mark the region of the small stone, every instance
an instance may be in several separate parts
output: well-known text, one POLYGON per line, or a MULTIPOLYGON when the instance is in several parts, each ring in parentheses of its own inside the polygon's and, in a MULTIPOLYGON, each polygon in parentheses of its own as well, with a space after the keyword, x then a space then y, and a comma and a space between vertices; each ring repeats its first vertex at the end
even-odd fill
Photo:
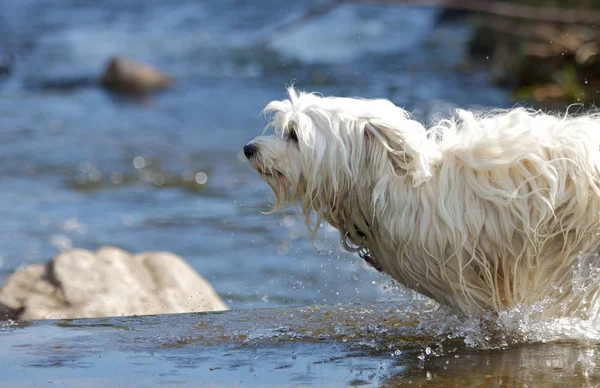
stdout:
POLYGON ((101 83, 104 87, 121 92, 132 94, 147 94, 171 87, 175 83, 173 78, 149 66, 124 57, 115 57, 110 60, 106 69, 101 79, 101 83))

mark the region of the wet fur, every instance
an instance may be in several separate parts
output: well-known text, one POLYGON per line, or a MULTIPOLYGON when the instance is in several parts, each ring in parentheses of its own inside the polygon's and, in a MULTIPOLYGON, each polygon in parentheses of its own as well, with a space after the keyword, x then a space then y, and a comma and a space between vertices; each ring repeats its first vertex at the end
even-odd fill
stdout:
POLYGON ((385 100, 328 97, 298 92, 290 87, 288 99, 269 103, 264 112, 270 120, 267 128, 275 134, 260 136, 253 140, 259 152, 249 160, 276 194, 276 209, 290 202, 296 203, 313 238, 323 218, 354 244, 366 246, 385 272, 404 285, 460 312, 473 314, 544 302, 560 315, 597 306, 598 288, 596 281, 600 224, 600 120, 598 115, 560 116, 520 108, 483 112, 457 111, 456 115, 427 128, 410 117, 409 113, 385 100))

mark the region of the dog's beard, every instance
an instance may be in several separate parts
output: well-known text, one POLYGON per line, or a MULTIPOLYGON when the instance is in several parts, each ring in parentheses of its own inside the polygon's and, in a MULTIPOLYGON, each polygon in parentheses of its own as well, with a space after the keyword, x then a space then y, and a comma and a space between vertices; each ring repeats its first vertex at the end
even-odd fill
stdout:
POLYGON ((307 193, 306 182, 299 172, 288 171, 285 167, 279 167, 276 162, 277 157, 286 157, 281 154, 277 154, 275 158, 266 158, 262 155, 258 155, 249 161, 252 168, 256 170, 263 181, 267 183, 272 190, 275 196, 275 200, 270 210, 263 213, 266 214, 271 214, 289 205, 293 205, 298 213, 304 221, 307 228, 310 234, 309 237, 312 244, 316 247, 315 243, 318 231, 322 220, 326 218, 324 209, 318 205, 315 209, 315 197, 308 192, 307 193), (311 212, 314 212, 315 220, 311 216, 311 212))
POLYGON ((260 156, 250 160, 250 164, 258 173, 263 181, 267 183, 272 190, 275 196, 275 201, 272 209, 268 212, 266 214, 272 213, 278 210, 284 206, 292 202, 293 190, 291 183, 282 172, 275 168, 270 166, 265 166, 262 162, 260 156))
POLYGON ((292 188, 289 182, 285 176, 276 170, 271 170, 273 171, 266 174, 260 172, 261 178, 269 185, 273 192, 275 196, 275 201, 273 205, 273 209, 266 213, 271 213, 276 211, 282 207, 292 202, 292 197, 293 193, 292 188))

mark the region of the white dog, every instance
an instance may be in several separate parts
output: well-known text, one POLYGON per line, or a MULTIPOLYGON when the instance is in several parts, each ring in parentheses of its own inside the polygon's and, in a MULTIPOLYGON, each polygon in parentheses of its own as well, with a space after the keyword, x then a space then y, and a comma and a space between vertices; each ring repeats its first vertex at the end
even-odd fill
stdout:
POLYGON ((271 117, 267 129, 274 129, 274 135, 257 137, 243 148, 248 160, 276 193, 275 209, 286 203, 296 203, 313 237, 323 219, 338 230, 345 246, 356 251, 372 265, 408 287, 465 314, 502 311, 515 306, 544 303, 546 309, 563 315, 596 308, 600 294, 597 280, 600 263, 598 256, 600 224, 600 117, 591 114, 559 117, 521 108, 480 114, 459 110, 456 117, 441 121, 429 129, 411 118, 407 112, 388 101, 330 97, 298 92, 290 87, 288 100, 270 102, 264 110, 271 117))

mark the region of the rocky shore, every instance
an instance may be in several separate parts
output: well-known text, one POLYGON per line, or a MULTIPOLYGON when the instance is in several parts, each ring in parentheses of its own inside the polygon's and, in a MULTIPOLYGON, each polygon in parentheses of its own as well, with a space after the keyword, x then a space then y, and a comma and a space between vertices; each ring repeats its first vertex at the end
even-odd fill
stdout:
MULTIPOLYGON (((596 104, 600 101, 600 32, 591 21, 597 11, 589 1, 588 10, 580 4, 563 4, 566 17, 561 21, 560 12, 551 13, 556 20, 550 22, 549 17, 540 17, 536 20, 535 10, 525 18, 514 18, 486 15, 477 18, 476 25, 468 48, 470 64, 486 67, 489 71, 492 82, 510 90, 517 101, 531 101, 536 105, 552 107, 573 103, 596 104), (579 18, 581 22, 570 22, 579 18)), ((559 11, 558 7, 535 7, 541 15, 545 15, 550 11, 559 11)))

